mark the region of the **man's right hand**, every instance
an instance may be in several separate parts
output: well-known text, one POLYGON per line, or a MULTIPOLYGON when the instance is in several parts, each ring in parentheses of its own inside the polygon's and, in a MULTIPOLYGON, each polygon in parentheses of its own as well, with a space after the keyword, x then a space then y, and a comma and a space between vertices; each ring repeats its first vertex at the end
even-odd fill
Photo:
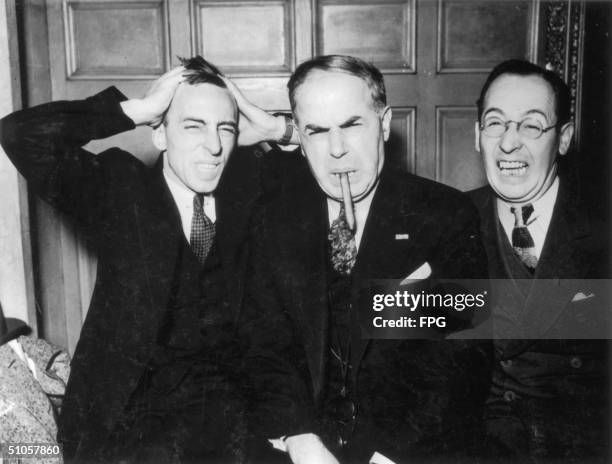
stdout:
POLYGON ((325 446, 318 436, 311 433, 287 437, 285 440, 287 451, 293 464, 340 464, 334 456, 325 446))
POLYGON ((167 72, 153 82, 142 99, 131 99, 121 103, 122 111, 133 121, 135 125, 148 125, 155 128, 162 123, 162 119, 172 100, 178 85, 186 79, 183 74, 186 70, 182 65, 167 72))

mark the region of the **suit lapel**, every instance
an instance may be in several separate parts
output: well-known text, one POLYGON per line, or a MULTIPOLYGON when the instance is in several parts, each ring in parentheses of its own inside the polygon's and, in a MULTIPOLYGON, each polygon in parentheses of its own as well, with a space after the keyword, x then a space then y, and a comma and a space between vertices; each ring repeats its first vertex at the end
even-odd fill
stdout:
POLYGON ((498 238, 505 238, 505 234, 499 221, 498 216, 495 198, 495 193, 489 187, 481 210, 481 227, 484 247, 488 258, 489 274, 491 279, 506 278, 507 274, 504 269, 504 264, 502 258, 503 254, 502 249, 503 247, 498 238))
POLYGON ((327 205, 323 194, 309 177, 305 187, 297 188, 288 194, 275 213, 282 227, 271 244, 274 248, 279 264, 272 269, 282 269, 283 275, 278 277, 286 286, 283 295, 285 307, 293 309, 292 316, 297 322, 307 358, 315 400, 321 395, 325 375, 325 364, 328 348, 329 303, 327 289, 328 276, 327 259, 327 205))
POLYGON ((144 311, 139 320, 149 321, 145 328, 149 333, 148 341, 154 341, 166 310, 166 306, 173 282, 180 248, 184 240, 180 215, 163 176, 162 167, 162 156, 159 160, 147 179, 146 194, 146 202, 138 203, 133 205, 139 234, 139 242, 143 263, 143 273, 148 296, 148 304, 133 309, 144 311))
POLYGON ((593 256, 581 245, 591 234, 588 216, 581 208, 577 198, 562 181, 542 252, 535 274, 533 284, 527 298, 520 325, 521 340, 511 343, 506 350, 506 355, 511 356, 522 351, 539 339, 552 327, 580 287, 579 279, 585 275, 593 256))
POLYGON ((591 227, 588 216, 581 207, 577 195, 561 183, 558 197, 553 214, 539 264, 536 271, 536 277, 545 278, 581 278, 587 270, 590 256, 581 245, 581 241, 591 235, 591 227))
POLYGON ((414 196, 411 192, 411 184, 405 185, 403 189, 399 188, 398 180, 390 174, 384 172, 372 202, 364 230, 354 270, 355 278, 373 278, 400 279, 405 277, 423 263, 424 254, 421 247, 417 246, 414 239, 421 227, 419 223, 420 213, 420 206, 414 200, 414 196))
POLYGON ((234 322, 237 323, 240 313, 239 309, 242 303, 244 284, 244 276, 242 270, 246 268, 246 261, 248 257, 246 246, 248 235, 248 225, 257 195, 247 196, 242 187, 235 186, 234 190, 222 189, 215 193, 216 221, 216 240, 217 248, 222 265, 223 272, 228 286, 228 299, 230 308, 234 313, 234 322))
POLYGON ((580 241, 591 234, 586 214, 578 208, 575 199, 571 197, 570 193, 562 184, 554 210, 539 264, 536 270, 535 280, 526 305, 524 324, 530 328, 539 327, 541 332, 547 330, 553 323, 574 294, 577 284, 575 280, 581 278, 586 271, 591 258, 584 248, 580 246, 580 241), (550 279, 558 279, 558 287, 552 296, 547 292, 543 291, 546 286, 550 287, 550 279))
MULTIPOLYGON (((355 266, 353 270, 353 300, 357 301, 360 283, 367 279, 403 279, 425 262, 424 250, 416 245, 421 241, 415 239, 421 227, 419 219, 421 205, 417 204, 416 195, 410 184, 399 185, 399 180, 388 171, 384 171, 373 199, 365 226, 355 266)), ((361 315, 352 312, 352 325, 357 331, 352 338, 352 355, 353 375, 357 376, 360 364, 371 340, 362 338, 360 326, 361 315)))

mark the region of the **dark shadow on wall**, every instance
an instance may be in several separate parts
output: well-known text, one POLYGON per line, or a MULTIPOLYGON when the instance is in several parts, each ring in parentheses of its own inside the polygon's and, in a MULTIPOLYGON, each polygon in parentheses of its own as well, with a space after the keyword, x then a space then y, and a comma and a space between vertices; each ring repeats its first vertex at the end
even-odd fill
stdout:
POLYGON ((605 211, 610 211, 610 199, 612 192, 610 188, 610 162, 611 152, 610 135, 612 131, 612 122, 610 114, 612 108, 611 99, 612 77, 611 73, 612 57, 612 2, 608 1, 586 2, 584 48, 583 89, 581 120, 580 149, 570 162, 580 173, 586 193, 596 202, 605 202, 605 211))

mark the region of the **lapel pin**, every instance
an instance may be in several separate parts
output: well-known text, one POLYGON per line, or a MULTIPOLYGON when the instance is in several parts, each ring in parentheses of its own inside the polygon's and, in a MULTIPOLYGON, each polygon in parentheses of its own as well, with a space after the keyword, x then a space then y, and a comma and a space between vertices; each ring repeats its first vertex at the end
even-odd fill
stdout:
POLYGON ((408 240, 409 238, 409 234, 395 234, 395 240, 408 240))

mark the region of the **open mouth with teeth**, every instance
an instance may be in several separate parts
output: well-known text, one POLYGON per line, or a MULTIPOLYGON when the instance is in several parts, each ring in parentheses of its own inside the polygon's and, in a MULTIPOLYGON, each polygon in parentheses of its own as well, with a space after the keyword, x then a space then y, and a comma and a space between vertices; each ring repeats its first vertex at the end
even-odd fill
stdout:
POLYGON ((501 160, 497 162, 497 165, 500 170, 502 175, 509 176, 520 176, 525 175, 529 164, 519 161, 507 161, 501 160))
POLYGON ((344 173, 348 174, 350 176, 356 172, 355 170, 335 170, 331 173, 337 176, 344 173))
POLYGON ((204 172, 216 169, 217 168, 219 164, 217 163, 197 163, 196 166, 199 171, 204 171, 204 172))
POLYGON ((353 183, 353 175, 354 175, 356 171, 354 170, 336 170, 331 172, 333 180, 333 182, 338 184, 339 185, 341 181, 340 179, 343 174, 347 174, 349 182, 353 183))

